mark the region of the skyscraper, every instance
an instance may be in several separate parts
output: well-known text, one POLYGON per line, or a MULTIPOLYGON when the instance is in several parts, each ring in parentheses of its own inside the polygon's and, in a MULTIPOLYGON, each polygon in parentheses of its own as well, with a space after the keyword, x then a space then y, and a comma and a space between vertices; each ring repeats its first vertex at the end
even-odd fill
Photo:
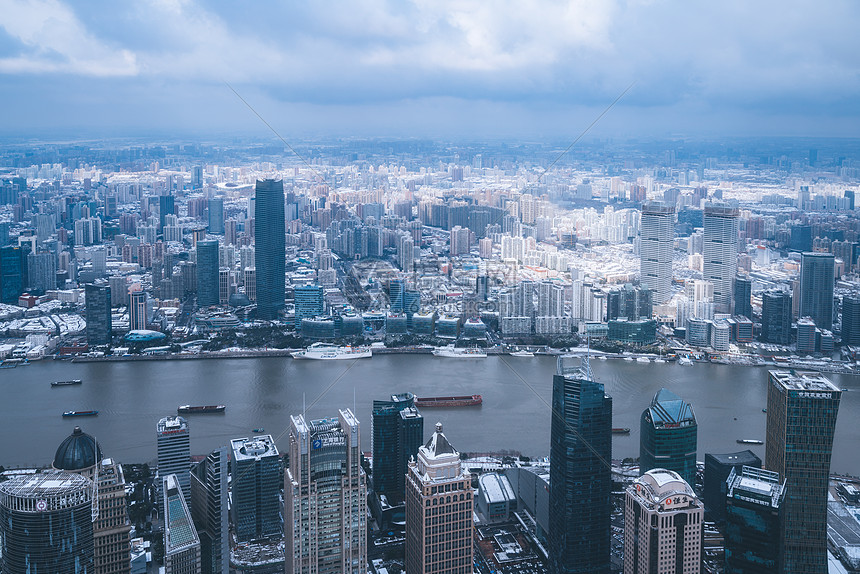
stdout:
POLYGON ((0 303, 4 303, 13 305, 17 305, 19 295, 24 291, 27 276, 26 267, 28 248, 17 246, 5 246, 0 248, 0 303))
POLYGON ((217 240, 203 240, 197 242, 197 298, 198 306, 205 307, 219 304, 220 289, 219 282, 219 246, 217 240))
POLYGON ((164 520, 164 564, 165 574, 201 574, 200 541, 185 499, 188 495, 181 490, 180 482, 175 474, 169 474, 161 477, 160 490, 164 493, 162 505, 162 516, 164 520))
MULTIPOLYGON (((323 288, 318 285, 306 285, 295 287, 294 291, 295 311, 295 324, 297 329, 301 328, 301 323, 302 319, 315 317, 322 314, 324 310, 324 297, 323 288)), ((262 286, 260 282, 261 278, 258 267, 257 272, 256 292, 258 303, 262 296, 261 290, 262 286)))
POLYGON ((271 435, 262 435, 249 438, 231 439, 232 461, 232 511, 234 530, 237 541, 241 542, 279 536, 282 532, 280 499, 280 458, 277 448, 271 435))
MULTIPOLYGON (((187 422, 182 416, 168 416, 159 420, 156 430, 157 438, 158 474, 163 478, 169 474, 175 474, 179 485, 184 495, 190 500, 190 436, 187 422)), ((159 490, 159 501, 163 501, 163 492, 159 490)))
POLYGON ((587 361, 578 367, 570 364, 568 359, 560 357, 553 383, 552 419, 551 423, 549 533, 550 571, 554 574, 583 573, 589 572, 604 573, 610 570, 611 454, 612 400, 605 392, 603 385, 593 381, 587 361))
POLYGON ((734 315, 743 316, 752 319, 751 292, 752 294, 752 280, 747 277, 739 276, 735 276, 734 285, 734 315))
POLYGON ((696 484, 697 422, 691 405, 664 387, 656 393, 650 405, 641 415, 640 436, 640 475, 651 469, 660 468, 675 471, 689 484, 696 484))
POLYGON ((640 226, 640 248, 641 282, 655 293, 655 301, 661 304, 666 302, 671 297, 672 262, 674 247, 674 226, 675 210, 674 205, 667 205, 660 202, 650 202, 643 205, 640 226))
POLYGON ((361 467, 360 432, 359 422, 349 409, 340 410, 337 418, 306 421, 303 415, 291 416, 289 447, 289 467, 286 471, 284 488, 285 552, 286 574, 336 573, 359 574, 366 572, 367 552, 366 493, 365 473, 361 467))
POLYGON ((726 313, 731 310, 733 281, 737 273, 738 219, 738 209, 722 203, 710 203, 705 206, 703 218, 704 228, 703 271, 704 279, 713 283, 714 287, 714 304, 717 312, 726 313))
POLYGON ((783 571, 795 574, 819 574, 827 571, 827 507, 829 476, 832 445, 841 393, 828 379, 819 373, 807 371, 770 371, 768 389, 765 468, 777 472, 785 480, 784 519, 782 523, 780 539, 784 554, 783 571))
POLYGON ((27 287, 31 293, 34 292, 43 293, 48 290, 57 288, 57 255, 52 252, 42 252, 40 253, 29 253, 27 257, 27 264, 28 274, 27 287))
POLYGON ((168 215, 176 215, 175 206, 175 199, 172 194, 159 196, 159 228, 163 229, 165 225, 165 217, 168 215))
POLYGON ((854 346, 860 345, 860 297, 856 293, 851 295, 847 295, 842 298, 842 344, 854 346))
POLYGON ((775 344, 786 345, 791 344, 792 294, 786 291, 774 290, 762 293, 762 327, 760 336, 762 341, 775 344))
POLYGON ((391 396, 389 401, 373 401, 373 410, 371 436, 374 465, 373 474, 373 488, 376 495, 385 495, 392 503, 404 500, 405 479, 409 459, 417 454, 419 448, 423 442, 423 418, 414 405, 414 395, 409 392, 391 396))
POLYGON ((129 330, 143 330, 147 328, 147 293, 143 291, 135 291, 129 294, 129 330))
POLYGON ((285 296, 285 231, 284 190, 282 181, 270 180, 262 180, 256 182, 255 213, 255 265, 257 276, 257 314, 260 319, 274 320, 284 306, 285 296))
POLYGON ((102 345, 111 343, 112 333, 111 304, 111 287, 100 285, 86 284, 85 289, 86 317, 86 332, 88 345, 102 345))
POLYGON ((212 234, 221 235, 225 234, 224 215, 224 207, 223 198, 210 198, 208 201, 208 232, 212 234))
POLYGON ((726 491, 726 481, 732 470, 739 469, 744 466, 760 469, 762 465, 761 459, 750 450, 740 451, 740 452, 720 454, 706 453, 704 462, 703 497, 705 507, 709 514, 710 520, 723 521, 725 517, 726 491))
POLYGON ((811 318, 819 329, 832 330, 834 278, 834 255, 830 253, 812 252, 804 252, 801 257, 800 292, 800 302, 799 313, 801 317, 807 316, 811 318))
POLYGON ((190 477, 191 489, 191 512, 200 540, 201 558, 201 573, 206 574, 229 574, 229 551, 228 477, 229 449, 225 446, 210 452, 205 458, 192 468, 190 477))
POLYGON ((44 471, 32 474, 20 475, 0 483, 0 569, 5 574, 45 573, 58 574, 80 574, 93 572, 94 559, 93 514, 94 490, 92 481, 78 474, 54 471, 44 471))
POLYGON ((777 574, 785 571, 781 563, 782 551, 780 535, 785 487, 785 483, 776 472, 743 466, 739 471, 733 468, 726 482, 726 523, 724 531, 725 551, 725 573, 730 574, 777 574))
POLYGON ((652 469, 642 475, 626 488, 625 496, 624 545, 624 574, 698 574, 701 569, 702 543, 702 531, 704 519, 703 505, 696 496, 691 486, 674 471, 663 469, 652 469))
POLYGON ((443 434, 442 424, 437 422, 435 432, 427 442, 419 448, 417 459, 410 461, 406 481, 406 519, 405 570, 411 574, 471 574, 473 570, 473 507, 471 477, 468 471, 463 471, 459 454, 443 434))

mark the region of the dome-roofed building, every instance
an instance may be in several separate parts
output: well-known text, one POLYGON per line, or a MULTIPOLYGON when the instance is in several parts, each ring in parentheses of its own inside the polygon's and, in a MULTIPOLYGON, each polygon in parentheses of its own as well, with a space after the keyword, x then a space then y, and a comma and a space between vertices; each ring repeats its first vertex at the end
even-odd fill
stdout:
MULTIPOLYGON (((87 469, 94 469, 98 461, 102 460, 102 452, 94 437, 82 431, 80 427, 76 426, 71 434, 57 448, 52 466, 56 469, 77 472, 87 469)), ((86 475, 91 479, 91 475, 86 475)))

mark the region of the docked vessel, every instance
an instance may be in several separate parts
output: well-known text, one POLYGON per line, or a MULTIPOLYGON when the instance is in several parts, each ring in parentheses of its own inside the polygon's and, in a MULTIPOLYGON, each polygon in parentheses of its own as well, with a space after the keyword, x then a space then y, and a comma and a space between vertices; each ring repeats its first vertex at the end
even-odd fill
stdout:
POLYGON ((736 443, 741 444, 756 445, 760 445, 764 444, 762 440, 748 439, 737 439, 736 443))
POLYGON ((53 387, 67 386, 74 385, 78 385, 82 384, 82 380, 78 379, 73 380, 69 380, 52 382, 51 385, 53 387))
POLYGON ((192 405, 182 405, 177 408, 177 412, 180 414, 190 414, 213 413, 220 413, 227 409, 225 405, 192 406, 192 405))
POLYGON ((510 356, 515 357, 533 357, 535 356, 533 352, 526 350, 520 350, 518 351, 512 352, 511 351, 510 356))
POLYGON ((450 344, 449 346, 436 348, 432 351, 434 356, 454 358, 486 358, 487 356, 485 351, 477 347, 469 348, 457 348, 450 344))
POLYGON ((678 360, 678 364, 684 366, 691 366, 693 365, 693 361, 688 357, 683 357, 678 360))
POLYGON ((94 416, 98 415, 99 410, 86 410, 82 411, 67 411, 62 414, 63 417, 90 416, 94 416))
POLYGON ((474 406, 482 404, 482 395, 476 394, 477 395, 465 396, 431 397, 415 397, 414 401, 415 407, 447 407, 474 406))
POLYGON ((650 359, 646 357, 637 357, 636 360, 636 362, 643 363, 650 363, 650 359))
POLYGON ((630 428, 624 427, 615 427, 617 428, 612 428, 611 431, 614 434, 629 434, 630 432, 630 428))
POLYGON ((294 359, 336 360, 355 359, 368 358, 372 357, 372 350, 368 347, 344 347, 323 343, 315 343, 306 349, 290 353, 294 359))

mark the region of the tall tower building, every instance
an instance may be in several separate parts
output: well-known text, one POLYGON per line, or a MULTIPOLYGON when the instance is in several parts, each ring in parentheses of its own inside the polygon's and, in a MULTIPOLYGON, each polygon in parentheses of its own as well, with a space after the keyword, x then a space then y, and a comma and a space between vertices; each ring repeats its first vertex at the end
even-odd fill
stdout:
POLYGON ((284 488, 285 552, 286 574, 365 574, 367 558, 366 487, 365 473, 361 467, 360 432, 359 422, 349 409, 340 410, 337 418, 306 421, 303 415, 291 416, 289 466, 286 471, 284 488))
POLYGON ((225 445, 209 453, 205 458, 192 468, 190 477, 191 491, 191 512, 200 540, 201 560, 201 573, 206 574, 229 574, 230 547, 229 542, 228 485, 229 450, 225 445))
POLYGON ((704 508, 691 487, 678 473, 664 469, 651 469, 627 487, 625 495, 624 574, 697 574, 701 571, 702 535, 704 508))
POLYGON ((827 503, 832 445, 841 393, 828 379, 819 373, 808 371, 774 371, 769 372, 766 435, 765 469, 776 472, 785 480, 784 517, 780 539, 784 552, 783 571, 795 574, 819 574, 827 571, 827 503))
MULTIPOLYGON (((301 320, 305 318, 312 318, 322 314, 324 310, 324 295, 323 288, 318 285, 306 285, 295 287, 294 291, 295 309, 295 323, 297 329, 301 328, 301 320)), ((257 280, 257 300, 259 301, 262 296, 261 288, 263 289, 258 267, 257 280)))
POLYGON ((732 300, 733 281, 737 273, 738 218, 739 212, 737 208, 722 203, 708 203, 704 210, 703 220, 704 226, 703 269, 704 280, 714 283, 714 302, 716 311, 722 313, 730 312, 732 300))
POLYGON ((834 264, 834 255, 830 253, 812 252, 804 252, 801 257, 800 292, 800 302, 799 313, 801 317, 808 316, 815 322, 815 326, 821 329, 831 330, 833 318, 834 264))
MULTIPOLYGON (((190 436, 187 422, 182 416, 168 416, 159 420, 156 430, 157 436, 158 473, 161 478, 173 473, 184 495, 190 499, 190 436)), ((163 492, 159 490, 159 501, 163 500, 163 492)))
POLYGON ((280 499, 280 458, 277 448, 271 435, 263 435, 250 438, 231 439, 232 459, 232 511, 234 530, 238 542, 281 536, 282 531, 280 499))
POLYGON ((842 344, 854 346, 860 345, 860 296, 853 294, 842 297, 842 344))
POLYGON ((143 330, 147 328, 147 293, 143 291, 135 291, 129 294, 129 330, 143 330))
POLYGON ((27 255, 29 252, 29 248, 8 245, 0 248, 0 303, 13 305, 17 305, 19 295, 24 291, 27 275, 26 267, 27 255))
POLYGON ((371 436, 374 465, 373 474, 373 488, 376 496, 385 495, 391 503, 404 500, 405 480, 409 459, 415 456, 423 442, 423 418, 414 405, 414 395, 409 392, 391 396, 389 401, 373 401, 373 410, 371 436))
POLYGON ((94 560, 93 520, 94 490, 92 481, 78 474, 48 471, 16 476, 0 484, 0 569, 5 574, 47 573, 56 574, 79 574, 93 572, 94 560))
POLYGON ((673 205, 667 205, 660 202, 650 202, 643 205, 640 224, 640 247, 641 283, 653 291, 655 301, 661 304, 666 302, 671 296, 672 264, 674 245, 674 227, 675 209, 673 205))
POLYGON ((691 405, 664 387, 656 393, 649 407, 642 413, 640 430, 640 474, 655 468, 667 469, 676 472, 689 484, 696 484, 697 422, 691 405))
POLYGON ((256 182, 255 212, 256 216, 255 227, 255 265, 257 272, 257 314, 259 318, 268 320, 275 319, 285 303, 285 202, 283 182, 274 180, 262 180, 256 182))
POLYGON ((203 240, 198 242, 196 247, 197 255, 197 298, 198 306, 203 307, 219 304, 220 289, 219 280, 219 245, 217 240, 203 240))
POLYGON ((159 196, 159 228, 163 229, 165 225, 165 217, 168 215, 176 215, 175 206, 175 199, 173 195, 165 195, 159 196))
POLYGON ((200 541, 185 499, 187 494, 182 491, 176 475, 170 474, 161 477, 160 490, 164 493, 162 511, 162 516, 164 520, 164 564, 165 574, 201 574, 200 541))
POLYGON ((85 289, 86 317, 86 326, 87 344, 92 346, 110 344, 112 337, 111 300, 111 287, 105 286, 86 284, 85 289))
POLYGON ((406 519, 405 570, 411 574, 471 574, 473 570, 473 506, 471 482, 471 475, 462 469, 459 454, 443 435, 441 423, 437 423, 435 432, 425 445, 419 448, 417 459, 410 461, 406 483, 406 519))
POLYGON ((775 344, 786 345, 791 344, 792 294, 786 291, 776 290, 772 290, 762 293, 762 327, 760 336, 762 341, 775 344))
POLYGON ((735 276, 734 285, 734 308, 733 315, 742 316, 752 319, 751 295, 752 291, 752 280, 748 277, 739 276, 735 276))
POLYGON ((724 531, 725 551, 725 573, 730 574, 777 574, 785 571, 781 565, 782 551, 780 535, 783 505, 785 494, 785 481, 775 472, 744 466, 739 471, 733 468, 726 482, 726 523, 724 531))
POLYGON ((224 207, 223 198, 212 198, 208 200, 208 232, 217 235, 223 235, 225 232, 224 217, 224 207))
POLYGON ((612 398, 605 393, 603 385, 594 381, 586 359, 585 363, 577 366, 560 356, 553 382, 553 409, 551 425, 549 528, 550 571, 554 574, 597 572, 604 573, 610 571, 611 457, 612 398))

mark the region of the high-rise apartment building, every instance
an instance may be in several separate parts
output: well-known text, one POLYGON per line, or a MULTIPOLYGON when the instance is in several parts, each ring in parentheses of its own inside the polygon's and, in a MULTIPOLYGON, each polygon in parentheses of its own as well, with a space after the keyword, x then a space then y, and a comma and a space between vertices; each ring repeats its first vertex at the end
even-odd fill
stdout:
POLYGON ((563 574, 585 572, 610 572, 611 456, 612 398, 605 393, 603 385, 594 381, 588 363, 577 366, 570 363, 570 359, 560 357, 553 381, 552 419, 551 423, 549 533, 550 571, 554 574, 563 574))
POLYGON ((87 342, 90 346, 109 344, 112 338, 111 299, 111 287, 102 285, 86 284, 85 289, 86 317, 86 328, 87 342))
POLYGON ((640 475, 655 468, 661 468, 676 472, 689 484, 695 484, 697 443, 697 421, 691 405, 664 387, 656 393, 650 405, 641 415, 640 436, 640 475))
POLYGON ((164 522, 164 566, 165 574, 201 574, 200 541, 185 499, 187 494, 183 492, 176 475, 170 474, 161 477, 160 490, 164 493, 162 507, 162 515, 164 522))
POLYGON ((197 280, 197 298, 198 306, 205 307, 219 304, 220 289, 219 278, 219 245, 217 240, 202 240, 197 242, 196 250, 197 258, 196 264, 197 280))
POLYGON ((340 410, 337 418, 308 421, 301 415, 291 417, 290 435, 289 467, 286 471, 284 488, 285 552, 286 574, 365 574, 367 558, 366 477, 361 465, 360 424, 349 409, 340 410))
POLYGON ((384 495, 392 502, 399 502, 403 500, 405 489, 405 480, 409 459, 415 456, 423 442, 423 418, 414 405, 414 395, 409 392, 391 396, 389 401, 373 401, 372 427, 371 431, 374 466, 373 473, 373 489, 377 496, 384 495))
POLYGON ((765 468, 777 472, 786 484, 780 542, 783 548, 783 571, 795 574, 819 574, 827 571, 827 502, 832 445, 841 393, 824 375, 810 371, 773 371, 769 372, 767 411, 765 468))
POLYGON ((725 556, 725 573, 730 574, 778 574, 785 571, 782 566, 781 525, 785 492, 785 483, 776 472, 744 466, 740 470, 733 469, 726 481, 726 522, 724 532, 725 556))
POLYGON ((663 304, 671 297, 672 265, 673 254, 675 207, 658 202, 649 202, 642 206, 640 226, 640 247, 641 283, 653 291, 657 303, 663 304))
POLYGON ((237 541, 241 542, 278 537, 282 534, 280 499, 280 458, 277 448, 271 435, 262 435, 249 438, 231 439, 232 458, 231 463, 232 477, 232 507, 233 527, 237 541))
POLYGON ((792 294, 786 291, 776 290, 771 290, 762 293, 762 327, 760 336, 762 341, 775 344, 786 345, 791 344, 792 294))
POLYGON ((471 574, 473 570, 473 508, 471 475, 462 469, 459 454, 443 434, 442 424, 437 422, 434 434, 419 450, 417 458, 410 462, 406 482, 406 519, 405 570, 411 574, 471 574))
POLYGON ((831 330, 833 321, 834 262, 834 257, 832 253, 810 252, 804 252, 801 257, 800 290, 800 302, 799 313, 801 317, 809 316, 819 329, 831 330))
POLYGON ((624 574, 697 574, 701 571, 702 545, 702 533, 704 518, 704 508, 691 487, 677 472, 664 469, 653 469, 638 478, 625 491, 624 574))
POLYGON ((704 280, 714 283, 714 301, 716 312, 727 313, 731 311, 733 282, 737 274, 738 230, 738 208, 719 203, 708 203, 704 210, 703 220, 704 226, 703 269, 704 280))
POLYGON ((201 562, 201 574, 229 574, 230 545, 229 534, 228 487, 229 449, 225 446, 212 451, 201 461, 192 468, 190 477, 191 491, 191 512, 200 540, 201 562))
POLYGON ((255 213, 255 265, 257 272, 257 314, 259 318, 268 320, 275 319, 285 303, 285 202, 283 182, 274 180, 262 180, 256 182, 255 213))
POLYGON ((734 279, 734 309, 733 314, 737 316, 744 316, 752 320, 752 308, 751 304, 752 282, 751 278, 738 275, 734 279))
MULTIPOLYGON (((157 440, 158 474, 162 478, 170 474, 174 474, 183 493, 190 501, 190 436, 187 422, 182 416, 168 416, 159 420, 156 429, 157 440)), ((159 488, 159 501, 163 500, 163 493, 159 488)))

